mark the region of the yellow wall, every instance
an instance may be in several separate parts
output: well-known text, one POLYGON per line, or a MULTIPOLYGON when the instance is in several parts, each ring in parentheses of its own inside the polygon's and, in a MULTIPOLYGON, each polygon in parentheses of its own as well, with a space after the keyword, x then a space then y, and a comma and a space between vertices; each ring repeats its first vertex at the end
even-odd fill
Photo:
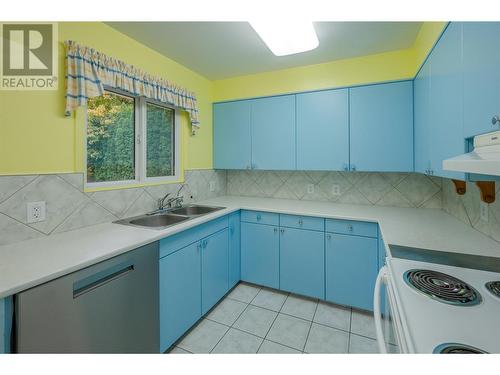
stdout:
POLYGON ((279 94, 348 86, 404 79, 412 79, 425 58, 444 28, 445 22, 427 22, 422 25, 413 47, 407 49, 341 60, 337 60, 325 63, 298 67, 249 75, 214 81, 214 101, 220 101, 279 94))
POLYGON ((183 166, 188 169, 212 168, 212 101, 219 101, 336 87, 412 78, 445 26, 445 22, 424 23, 412 48, 379 54, 238 77, 212 82, 102 23, 59 23, 59 89, 55 91, 0 91, 0 175, 82 172, 84 168, 84 133, 83 110, 78 110, 76 116, 64 117, 64 40, 71 39, 137 66, 153 74, 164 77, 196 93, 198 100, 202 127, 194 138, 190 134, 187 115, 182 116, 182 140, 183 166))
POLYGON ((74 172, 82 172, 84 168, 83 152, 84 140, 84 119, 82 110, 77 111, 76 116, 64 117, 64 49, 63 44, 64 40, 71 39, 139 67, 153 74, 161 76, 196 93, 198 100, 202 127, 194 137, 190 135, 187 115, 182 116, 183 165, 189 169, 212 168, 212 82, 102 23, 59 23, 59 89, 55 91, 0 91, 0 175, 17 174, 32 174, 74 172))

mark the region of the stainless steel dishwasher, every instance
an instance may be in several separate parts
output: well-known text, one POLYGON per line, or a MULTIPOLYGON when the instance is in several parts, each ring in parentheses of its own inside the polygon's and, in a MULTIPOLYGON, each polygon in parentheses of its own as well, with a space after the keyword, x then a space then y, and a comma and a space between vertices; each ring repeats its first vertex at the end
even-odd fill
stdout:
POLYGON ((159 353, 159 343, 158 242, 139 248, 89 267, 17 294, 15 307, 16 351, 20 353, 159 353))

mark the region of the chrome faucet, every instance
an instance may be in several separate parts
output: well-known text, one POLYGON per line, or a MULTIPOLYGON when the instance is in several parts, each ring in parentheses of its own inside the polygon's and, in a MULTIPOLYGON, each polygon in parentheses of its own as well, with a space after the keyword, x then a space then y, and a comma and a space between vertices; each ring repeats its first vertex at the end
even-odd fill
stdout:
POLYGON ((181 194, 180 193, 186 184, 182 184, 180 188, 178 190, 175 197, 168 198, 171 194, 172 193, 167 193, 164 197, 158 200, 158 210, 162 211, 163 210, 167 208, 178 207, 182 206, 182 204, 184 197, 179 195, 181 194))

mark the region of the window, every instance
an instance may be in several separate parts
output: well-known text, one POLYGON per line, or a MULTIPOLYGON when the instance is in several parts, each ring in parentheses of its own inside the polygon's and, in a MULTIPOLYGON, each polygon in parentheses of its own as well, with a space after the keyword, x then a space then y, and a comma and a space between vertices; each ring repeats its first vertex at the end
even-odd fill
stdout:
POLYGON ((104 95, 88 100, 87 111, 86 164, 86 184, 89 188, 143 183, 148 182, 166 182, 178 180, 179 161, 178 154, 178 118, 176 110, 159 103, 125 93, 113 90, 106 90, 104 95))

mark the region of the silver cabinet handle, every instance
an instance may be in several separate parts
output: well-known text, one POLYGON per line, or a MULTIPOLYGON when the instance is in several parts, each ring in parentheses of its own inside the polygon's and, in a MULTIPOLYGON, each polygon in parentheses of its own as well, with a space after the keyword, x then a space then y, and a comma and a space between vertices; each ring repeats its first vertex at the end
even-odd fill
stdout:
POLYGON ((285 229, 280 229, 281 234, 284 234, 285 233, 285 229))
POLYGON ((234 234, 234 227, 230 227, 230 233, 231 235, 234 234))
POLYGON ((492 125, 497 125, 500 121, 500 116, 498 115, 494 115, 492 118, 491 123, 492 121, 492 125))
POLYGON ((354 165, 352 165, 351 168, 352 171, 356 171, 356 166, 354 165))
POLYGON ((331 240, 331 235, 329 234, 325 237, 327 237, 327 240, 331 240))
POLYGON ((208 244, 208 240, 203 240, 202 243, 202 248, 206 248, 208 244))
POLYGON ((303 224, 303 220, 301 219, 299 219, 298 223, 301 227, 303 224))
POLYGON ((349 169, 349 167, 347 163, 346 162, 343 166, 343 170, 346 171, 350 170, 349 169))
POLYGON ((73 299, 77 298, 84 294, 92 291, 104 285, 109 283, 134 271, 135 265, 131 264, 123 265, 115 266, 94 275, 86 278, 80 281, 74 283, 73 288, 73 299))
POLYGON ((275 226, 274 231, 275 235, 276 234, 278 230, 275 226))
POLYGON ((259 213, 256 218, 258 222, 259 221, 261 220, 261 216, 259 213))
POLYGON ((353 232, 353 226, 352 225, 348 225, 348 230, 349 232, 353 232))

